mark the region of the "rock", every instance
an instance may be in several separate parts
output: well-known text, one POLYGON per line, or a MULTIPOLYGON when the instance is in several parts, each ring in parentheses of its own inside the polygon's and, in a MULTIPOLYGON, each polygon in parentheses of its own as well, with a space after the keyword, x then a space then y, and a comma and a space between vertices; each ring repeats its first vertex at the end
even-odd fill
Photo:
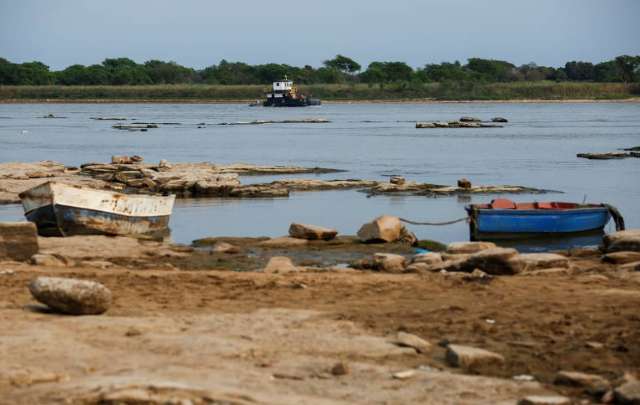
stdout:
POLYGON ((226 242, 219 241, 215 243, 215 244, 212 248, 212 252, 217 253, 222 253, 231 254, 240 253, 240 248, 236 246, 226 242))
POLYGON ((557 395, 532 395, 524 398, 517 402, 518 405, 571 405, 571 399, 566 397, 557 395))
POLYGON ((481 122, 482 120, 478 118, 474 117, 466 116, 464 116, 459 119, 460 122, 481 122))
POLYGON ((568 371, 559 371, 555 378, 554 383, 560 385, 564 385, 583 388, 588 393, 592 395, 601 395, 608 391, 611 387, 609 381, 599 375, 568 371))
POLYGON ((493 122, 502 123, 506 123, 509 121, 505 118, 501 117, 495 117, 490 120, 493 122))
POLYGON ((635 271, 636 272, 640 271, 640 261, 636 262, 634 262, 625 264, 620 266, 620 270, 633 272, 635 271))
POLYGON ((640 405, 640 381, 634 380, 629 380, 623 384, 618 387, 614 389, 614 396, 617 404, 640 405))
POLYGON ((34 254, 30 260, 31 264, 35 265, 57 267, 63 267, 69 265, 69 261, 64 257, 60 255, 56 254, 34 254))
POLYGON ((467 254, 476 253, 480 251, 497 247, 494 243, 490 242, 454 242, 447 245, 446 252, 452 254, 467 254))
POLYGON ((522 264, 522 271, 536 270, 554 268, 569 268, 569 261, 567 257, 558 254, 548 253, 528 253, 526 254, 520 254, 518 259, 522 264))
POLYGON ((632 251, 640 253, 640 230, 636 229, 634 230, 627 230, 605 235, 603 239, 604 248, 605 252, 632 251))
POLYGON ((409 369, 411 370, 406 370, 393 373, 392 376, 394 379, 403 380, 409 379, 413 377, 417 374, 417 371, 413 369, 409 369))
POLYGON ((396 336, 392 341, 395 344, 402 347, 410 347, 415 349, 419 353, 426 353, 431 350, 432 346, 429 342, 415 335, 409 333, 403 332, 398 332, 396 336))
POLYGON ((465 178, 462 178, 457 181, 458 188, 459 187, 465 189, 470 189, 472 188, 472 184, 471 181, 465 178))
POLYGON ((279 274, 300 271, 292 262, 290 258, 283 256, 275 256, 270 258, 268 262, 262 271, 265 273, 275 273, 279 274))
POLYGON ((435 266, 424 263, 411 263, 405 268, 405 272, 410 273, 422 273, 432 271, 436 271, 434 270, 433 270, 435 266))
POLYGON ((611 253, 606 254, 602 257, 603 262, 615 264, 625 264, 640 261, 640 252, 628 251, 618 251, 611 253))
POLYGON ((512 275, 521 272, 522 264, 518 258, 518 253, 515 249, 507 248, 491 248, 472 254, 467 258, 446 268, 446 270, 455 271, 471 272, 477 268, 491 275, 512 275))
POLYGON ((48 277, 38 277, 29 284, 29 289, 34 298, 55 311, 67 314, 78 315, 88 315, 104 313, 110 307, 112 300, 112 296, 111 291, 101 284, 96 282, 66 278, 48 277))
POLYGON ((395 273, 401 273, 405 271, 406 265, 406 258, 401 255, 386 253, 375 253, 373 259, 373 265, 374 269, 382 272, 395 273))
POLYGON ((478 269, 474 269, 471 273, 465 274, 463 275, 462 279, 466 281, 473 282, 490 282, 493 278, 492 276, 478 269))
POLYGON ((308 240, 304 239, 288 237, 280 237, 274 238, 258 243, 258 246, 267 247, 294 247, 303 246, 308 244, 308 240))
POLYGON ((404 226, 402 226, 401 229, 400 236, 398 240, 399 241, 410 245, 413 246, 417 245, 418 241, 418 239, 414 233, 410 231, 404 226))
POLYGON ((350 373, 350 369, 348 365, 346 363, 342 362, 338 362, 332 367, 330 371, 332 375, 337 376, 341 376, 346 375, 350 373))
POLYGON ((297 223, 292 223, 289 228, 289 235, 294 238, 297 238, 309 240, 330 240, 335 238, 337 234, 337 230, 314 225, 303 224, 297 223))
POLYGON ((30 259, 34 254, 38 253, 39 248, 37 236, 37 229, 34 223, 28 222, 0 222, 0 261, 5 260, 25 261, 30 259))
POLYGON ((402 225, 398 217, 384 215, 375 219, 371 222, 363 225, 359 230, 357 234, 361 241, 366 242, 394 242, 400 239, 403 226, 402 225))
POLYGON ((412 263, 424 263, 428 265, 437 265, 443 263, 442 254, 434 252, 430 252, 428 253, 424 253, 415 255, 412 259, 412 263))
POLYGON ((439 128, 447 128, 449 127, 449 123, 447 122, 433 122, 434 127, 439 128))
POLYGON ((436 126, 434 123, 430 122, 416 122, 416 128, 436 128, 436 126))
POLYGON ((115 155, 111 157, 111 163, 114 164, 132 164, 133 162, 131 158, 127 156, 123 155, 115 155))
POLYGON ((106 269, 114 266, 112 265, 115 265, 111 262, 103 260, 85 260, 80 262, 76 264, 81 267, 90 267, 95 268, 106 269))
POLYGON ((446 360, 449 365, 453 367, 460 367, 469 370, 474 370, 481 367, 491 365, 502 365, 504 362, 504 357, 496 353, 482 349, 468 346, 450 344, 447 347, 446 356, 446 360))
POLYGON ((406 179, 404 177, 400 176, 391 176, 390 178, 390 182, 391 184, 402 185, 406 183, 406 179))

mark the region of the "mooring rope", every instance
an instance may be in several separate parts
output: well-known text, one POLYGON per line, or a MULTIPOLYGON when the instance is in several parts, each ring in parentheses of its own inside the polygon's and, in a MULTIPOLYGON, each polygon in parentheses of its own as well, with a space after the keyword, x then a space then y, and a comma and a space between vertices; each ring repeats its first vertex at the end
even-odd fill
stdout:
POLYGON ((447 225, 454 224, 459 222, 468 221, 468 217, 466 216, 461 218, 449 221, 443 222, 422 222, 414 221, 402 218, 400 218, 399 217, 400 221, 411 224, 416 225, 438 226, 442 226, 447 225))
POLYGON ((601 204, 605 207, 606 207, 614 220, 616 228, 616 231, 620 231, 625 230, 625 225, 623 216, 617 208, 609 204, 601 204))

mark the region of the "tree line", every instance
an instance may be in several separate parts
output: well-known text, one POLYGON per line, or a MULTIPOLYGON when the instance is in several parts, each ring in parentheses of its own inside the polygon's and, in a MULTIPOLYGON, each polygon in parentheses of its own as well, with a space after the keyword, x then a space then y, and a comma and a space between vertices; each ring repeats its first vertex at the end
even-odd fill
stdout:
POLYGON ((269 84, 286 76, 300 84, 362 83, 375 84, 408 82, 412 83, 453 82, 487 83, 500 82, 539 81, 623 82, 627 83, 640 82, 640 56, 621 55, 612 60, 595 64, 583 61, 571 61, 558 68, 537 65, 533 63, 518 66, 506 61, 470 57, 465 65, 457 61, 452 63, 428 64, 421 68, 415 69, 403 62, 392 61, 372 62, 363 70, 362 66, 348 56, 338 55, 334 58, 327 60, 318 69, 308 65, 301 67, 273 63, 254 65, 223 60, 218 64, 198 70, 171 62, 152 60, 139 64, 128 58, 108 58, 101 63, 88 66, 76 64, 59 71, 52 71, 42 62, 13 63, 0 57, 0 85, 142 85, 165 84, 213 84, 230 85, 269 84))

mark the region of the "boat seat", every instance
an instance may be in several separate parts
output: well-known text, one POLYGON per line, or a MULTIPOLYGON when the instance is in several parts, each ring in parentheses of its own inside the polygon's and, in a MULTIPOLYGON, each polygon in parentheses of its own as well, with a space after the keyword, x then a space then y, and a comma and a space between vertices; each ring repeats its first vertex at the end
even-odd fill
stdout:
POLYGON ((533 210, 538 208, 537 205, 537 203, 533 202, 527 202, 525 203, 516 203, 516 209, 521 210, 533 210))
POLYGON ((491 208, 496 209, 516 209, 516 204, 512 201, 508 199, 504 199, 498 198, 500 199, 495 199, 491 201, 491 208))

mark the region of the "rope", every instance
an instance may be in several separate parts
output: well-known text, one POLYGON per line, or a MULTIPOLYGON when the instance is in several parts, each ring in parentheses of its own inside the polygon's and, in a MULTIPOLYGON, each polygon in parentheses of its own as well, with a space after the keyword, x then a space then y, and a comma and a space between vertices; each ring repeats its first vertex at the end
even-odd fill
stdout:
POLYGON ((449 221, 443 222, 419 222, 406 219, 402 218, 398 218, 401 220, 400 221, 411 224, 416 225, 438 226, 442 226, 447 225, 454 224, 459 222, 468 221, 468 217, 466 216, 461 218, 449 221))
POLYGON ((609 204, 601 204, 605 207, 606 207, 614 220, 616 227, 616 231, 620 231, 625 230, 625 226, 624 219, 622 215, 617 208, 609 204))

